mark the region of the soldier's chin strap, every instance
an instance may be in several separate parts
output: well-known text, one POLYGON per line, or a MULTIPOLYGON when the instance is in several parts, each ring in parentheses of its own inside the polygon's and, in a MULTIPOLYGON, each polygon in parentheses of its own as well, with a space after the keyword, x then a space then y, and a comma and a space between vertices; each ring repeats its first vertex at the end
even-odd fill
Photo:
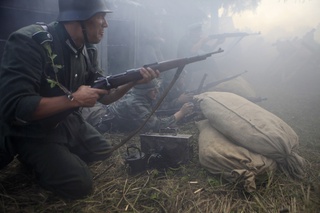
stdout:
POLYGON ((89 42, 86 29, 84 23, 84 21, 79 21, 80 25, 81 25, 82 31, 84 38, 85 44, 89 43, 89 42))
POLYGON ((112 147, 112 149, 104 151, 98 152, 93 152, 96 154, 100 154, 102 155, 109 154, 116 150, 126 143, 133 137, 138 133, 140 132, 140 131, 145 125, 158 108, 164 99, 179 77, 183 70, 185 66, 184 64, 183 66, 179 67, 178 68, 173 78, 168 86, 157 102, 149 116, 146 119, 141 126, 132 132, 125 138, 119 143, 112 147))

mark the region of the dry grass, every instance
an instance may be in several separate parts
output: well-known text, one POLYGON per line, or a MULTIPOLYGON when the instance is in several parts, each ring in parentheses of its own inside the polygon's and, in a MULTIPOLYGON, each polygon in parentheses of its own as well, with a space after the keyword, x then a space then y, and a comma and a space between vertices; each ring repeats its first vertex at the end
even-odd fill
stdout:
MULTIPOLYGON (((218 177, 214 177, 201 168, 198 162, 196 152, 190 163, 175 169, 170 169, 166 171, 148 170, 134 176, 128 175, 123 159, 125 147, 121 147, 110 159, 102 162, 97 162, 91 166, 94 175, 95 185, 93 194, 85 199, 74 201, 65 201, 42 189, 35 182, 32 175, 23 170, 15 160, 8 169, 1 171, 1 201, 0 206, 1 212, 114 212, 191 212, 288 212, 292 213, 305 212, 317 212, 320 206, 319 171, 320 167, 319 148, 316 150, 308 146, 302 146, 300 149, 302 154, 310 163, 307 173, 307 178, 301 181, 296 181, 289 179, 280 173, 270 176, 268 181, 260 185, 256 192, 249 194, 236 187, 234 184, 226 183, 218 177)), ((137 143, 138 137, 129 143, 137 143)))
MULTIPOLYGON (((300 145, 298 153, 308 161, 308 165, 306 169, 306 178, 300 181, 289 179, 283 174, 279 172, 269 177, 268 181, 261 183, 255 192, 248 194, 233 184, 224 182, 220 177, 213 176, 204 170, 198 162, 197 149, 197 138, 198 132, 193 123, 191 122, 181 127, 180 133, 193 134, 194 155, 189 163, 178 168, 165 171, 149 170, 134 176, 128 175, 123 159, 123 155, 126 149, 126 145, 115 151, 112 157, 102 162, 96 162, 91 166, 95 181, 94 192, 85 199, 74 201, 65 201, 42 189, 35 182, 33 175, 23 170, 16 160, 7 168, 0 173, 0 212, 6 213, 17 212, 66 212, 70 213, 89 212, 154 212, 182 213, 207 212, 269 212, 312 213, 319 212, 320 206, 320 153, 319 111, 320 101, 318 95, 310 98, 304 96, 285 92, 292 90, 286 89, 273 91, 270 89, 267 95, 269 100, 260 104, 265 108, 274 113, 291 125, 300 137, 300 145)), ((119 142, 123 135, 105 135, 115 143, 119 142)), ((139 144, 139 138, 135 137, 129 143, 139 144)))

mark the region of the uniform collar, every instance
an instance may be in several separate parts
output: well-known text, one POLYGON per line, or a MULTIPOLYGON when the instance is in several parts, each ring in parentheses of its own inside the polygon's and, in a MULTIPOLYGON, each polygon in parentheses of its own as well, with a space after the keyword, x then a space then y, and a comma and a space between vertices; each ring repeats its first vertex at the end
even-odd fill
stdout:
POLYGON ((58 32, 62 37, 61 37, 63 42, 64 42, 70 51, 75 55, 79 55, 82 51, 84 46, 82 46, 79 50, 76 46, 74 42, 68 33, 63 24, 58 22, 57 26, 58 32))

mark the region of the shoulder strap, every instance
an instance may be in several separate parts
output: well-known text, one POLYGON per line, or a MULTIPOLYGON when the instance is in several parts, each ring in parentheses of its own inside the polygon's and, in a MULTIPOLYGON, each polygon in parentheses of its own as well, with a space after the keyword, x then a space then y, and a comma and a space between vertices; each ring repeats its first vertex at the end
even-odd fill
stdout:
POLYGON ((96 56, 97 58, 96 52, 97 50, 93 47, 89 45, 88 47, 86 46, 84 47, 82 52, 85 58, 87 66, 88 66, 89 71, 91 74, 89 75, 88 82, 90 85, 94 83, 95 80, 99 77, 103 76, 102 72, 101 71, 96 63, 96 56))
POLYGON ((96 71, 92 63, 94 59, 94 58, 93 54, 95 53, 92 53, 89 55, 87 46, 84 47, 82 52, 85 58, 89 71, 93 73, 96 73, 96 71))
POLYGON ((46 42, 52 42, 53 40, 53 38, 51 34, 47 31, 47 27, 45 25, 45 29, 42 25, 39 25, 43 28, 38 30, 40 31, 35 32, 32 36, 32 39, 36 41, 38 44, 42 45, 46 42))

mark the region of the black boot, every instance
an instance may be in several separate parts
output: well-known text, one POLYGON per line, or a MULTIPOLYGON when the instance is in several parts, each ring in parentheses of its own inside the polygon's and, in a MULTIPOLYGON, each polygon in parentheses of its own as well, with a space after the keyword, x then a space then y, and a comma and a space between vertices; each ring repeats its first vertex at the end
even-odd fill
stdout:
POLYGON ((0 170, 7 166, 14 158, 14 157, 5 151, 0 149, 0 170))
POLYGON ((0 170, 7 166, 14 158, 15 153, 12 145, 6 137, 1 137, 0 135, 0 170))

